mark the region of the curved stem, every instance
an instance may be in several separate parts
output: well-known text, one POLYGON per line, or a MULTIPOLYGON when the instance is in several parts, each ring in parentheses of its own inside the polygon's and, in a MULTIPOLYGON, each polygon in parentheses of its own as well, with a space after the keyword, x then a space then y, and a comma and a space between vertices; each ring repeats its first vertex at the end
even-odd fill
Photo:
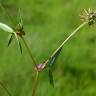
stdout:
MULTIPOLYGON (((21 36, 21 40, 22 39, 27 50, 31 58, 31 59, 35 66, 36 66, 37 63, 36 62, 31 51, 26 42, 24 38, 24 37, 21 36)), ((36 71, 36 75, 33 86, 32 87, 32 96, 35 96, 36 91, 37 87, 37 84, 39 73, 40 72, 36 71)))
POLYGON ((40 72, 36 71, 36 75, 35 79, 33 83, 32 92, 32 96, 35 96, 36 91, 38 82, 39 73, 40 72))
POLYGON ((4 85, 0 80, 0 84, 4 90, 5 90, 8 95, 8 96, 12 96, 8 89, 4 86, 4 85))
POLYGON ((37 63, 36 62, 31 51, 26 42, 23 36, 21 37, 27 50, 31 58, 31 59, 35 66, 36 66, 37 63))
MULTIPOLYGON (((78 31, 87 24, 89 23, 87 22, 85 22, 83 23, 72 32, 61 44, 52 54, 51 56, 53 56, 59 49, 63 47, 66 42, 74 35, 75 35, 77 31, 78 31)), ((49 61, 49 59, 45 61, 47 62, 43 63, 46 65, 49 61)))

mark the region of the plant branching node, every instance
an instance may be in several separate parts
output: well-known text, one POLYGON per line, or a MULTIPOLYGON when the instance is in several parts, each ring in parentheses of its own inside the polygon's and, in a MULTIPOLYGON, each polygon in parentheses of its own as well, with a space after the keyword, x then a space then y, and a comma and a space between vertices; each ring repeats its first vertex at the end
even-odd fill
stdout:
POLYGON ((37 64, 35 68, 38 72, 42 71, 45 67, 45 65, 43 64, 37 64))
POLYGON ((83 9, 83 10, 80 15, 81 20, 85 22, 88 22, 88 25, 93 25, 96 21, 96 11, 89 8, 90 9, 83 9))

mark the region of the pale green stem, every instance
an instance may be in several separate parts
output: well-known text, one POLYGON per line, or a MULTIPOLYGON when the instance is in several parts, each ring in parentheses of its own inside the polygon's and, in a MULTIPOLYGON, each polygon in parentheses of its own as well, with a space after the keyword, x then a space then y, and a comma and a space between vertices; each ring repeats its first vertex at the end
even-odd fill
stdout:
POLYGON ((38 83, 39 72, 37 71, 36 70, 36 75, 35 79, 33 83, 32 92, 32 96, 35 96, 38 83))
POLYGON ((31 59, 35 66, 36 66, 37 63, 36 62, 31 51, 26 42, 23 36, 21 37, 27 50, 31 58, 31 59))
MULTIPOLYGON (((77 32, 83 27, 87 24, 89 23, 87 22, 85 22, 83 23, 72 32, 61 44, 53 53, 51 56, 52 57, 59 49, 63 47, 66 42, 74 35, 77 33, 75 32, 77 32)), ((45 61, 47 62, 43 63, 46 65, 49 61, 49 59, 45 61)))

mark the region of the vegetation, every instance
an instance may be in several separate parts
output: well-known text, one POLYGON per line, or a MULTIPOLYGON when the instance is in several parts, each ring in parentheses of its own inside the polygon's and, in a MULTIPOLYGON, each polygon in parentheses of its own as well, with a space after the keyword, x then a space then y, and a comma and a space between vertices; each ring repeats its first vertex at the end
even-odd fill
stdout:
MULTIPOLYGON (((23 17, 24 23, 24 27, 26 34, 26 38, 27 42, 33 53, 33 55, 36 60, 38 64, 42 64, 43 62, 44 61, 48 59, 53 52, 62 42, 64 40, 71 34, 72 30, 73 30, 81 24, 80 20, 79 13, 82 8, 90 8, 88 7, 95 9, 96 0, 87 1, 89 0, 75 0, 71 1, 61 0, 29 0, 23 1, 25 0, 11 0, 7 2, 4 0, 0 0, 1 2, 9 13, 13 16, 12 18, 16 23, 17 21, 18 10, 19 6, 22 10, 23 17)), ((78 96, 76 95, 85 96, 95 96, 96 94, 96 90, 95 92, 96 86, 96 70, 95 72, 96 62, 95 60, 96 56, 95 54, 96 44, 95 34, 96 28, 95 24, 94 26, 86 26, 79 31, 77 35, 74 36, 64 47, 60 56, 53 69, 53 71, 55 86, 54 88, 51 86, 49 84, 47 71, 45 70, 39 75, 39 79, 38 83, 37 92, 36 96, 41 96, 45 95, 52 96, 63 96, 61 95, 68 96, 78 96)), ((0 54, 1 52, 0 59, 0 80, 8 89, 11 92, 12 96, 31 96, 34 77, 35 75, 34 70, 34 64, 32 64, 28 54, 21 40, 20 41, 22 45, 23 51, 22 56, 18 50, 20 50, 19 49, 15 41, 7 48, 7 38, 7 34, 3 32, 0 32, 0 54)), ((0 11, 0 21, 4 22, 6 24, 11 25, 11 21, 4 11, 0 11)), ((6 94, 4 89, 0 86, 0 96, 6 96, 9 94, 6 94)))

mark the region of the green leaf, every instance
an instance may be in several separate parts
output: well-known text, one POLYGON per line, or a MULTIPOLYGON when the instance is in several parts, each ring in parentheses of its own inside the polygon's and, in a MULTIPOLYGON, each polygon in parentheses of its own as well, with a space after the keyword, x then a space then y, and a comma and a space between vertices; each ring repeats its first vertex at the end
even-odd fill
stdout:
POLYGON ((16 33, 15 32, 15 36, 19 46, 21 54, 22 54, 22 47, 20 42, 16 33))
POLYGON ((19 41, 19 46, 21 54, 22 54, 22 47, 20 42, 19 41))
POLYGON ((23 27, 23 22, 21 13, 21 9, 19 8, 18 16, 19 18, 19 25, 22 30, 23 27))
POLYGON ((23 35, 25 35, 25 32, 23 30, 23 22, 22 18, 21 9, 19 7, 18 16, 19 22, 17 28, 21 31, 19 32, 23 35))
POLYGON ((8 32, 13 33, 14 31, 12 28, 5 24, 0 22, 0 28, 5 31, 8 32))
POLYGON ((54 82, 53 77, 52 70, 49 69, 49 79, 50 83, 54 88, 54 82))
POLYGON ((52 55, 49 59, 48 68, 49 66, 49 79, 50 83, 54 88, 54 83, 52 71, 52 66, 56 63, 56 59, 57 60, 62 49, 62 47, 60 48, 52 54, 52 55))
POLYGON ((50 69, 56 62, 56 60, 57 60, 62 49, 62 47, 52 55, 49 59, 49 62, 48 65, 50 69))
POLYGON ((13 39, 14 35, 15 34, 9 34, 8 39, 8 47, 10 45, 13 39))

